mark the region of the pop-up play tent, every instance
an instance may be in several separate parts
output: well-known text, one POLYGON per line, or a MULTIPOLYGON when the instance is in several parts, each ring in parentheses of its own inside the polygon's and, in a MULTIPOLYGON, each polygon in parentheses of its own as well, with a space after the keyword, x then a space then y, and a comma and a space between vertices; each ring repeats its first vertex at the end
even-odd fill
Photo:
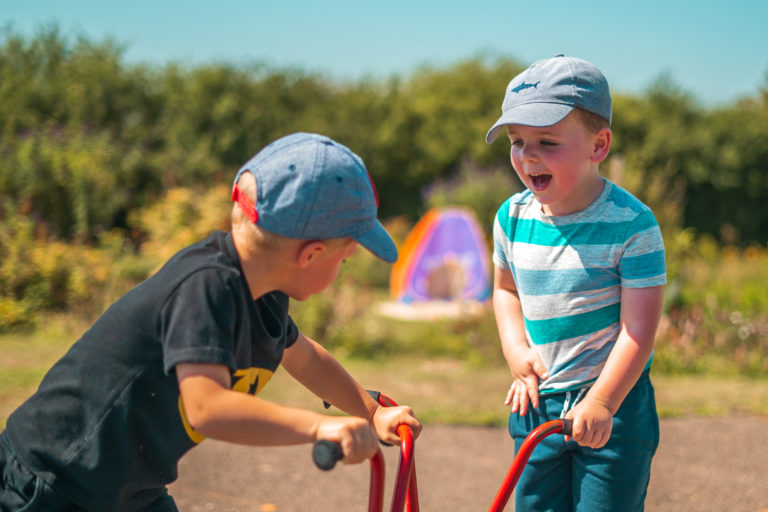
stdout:
POLYGON ((408 304, 424 301, 469 301, 482 302, 490 297, 490 258, 483 233, 473 212, 463 207, 433 208, 422 217, 409 234, 400 250, 400 257, 391 270, 390 288, 393 299, 408 304))

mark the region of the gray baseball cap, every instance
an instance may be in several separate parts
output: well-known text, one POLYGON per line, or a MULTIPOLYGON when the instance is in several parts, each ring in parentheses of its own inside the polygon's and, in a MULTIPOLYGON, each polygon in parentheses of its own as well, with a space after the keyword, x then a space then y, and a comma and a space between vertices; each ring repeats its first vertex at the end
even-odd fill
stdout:
POLYGON ((397 249, 392 239, 377 218, 378 196, 373 182, 361 158, 346 147, 325 136, 308 133, 295 133, 276 140, 264 148, 240 168, 234 181, 232 199, 238 202, 248 217, 260 227, 273 233, 295 239, 318 240, 351 237, 384 261, 393 262, 397 260, 397 249), (237 183, 243 172, 250 172, 256 180, 257 196, 255 204, 238 191, 237 183))
POLYGON ((612 109, 609 88, 606 78, 596 66, 581 59, 561 55, 538 61, 511 80, 507 87, 502 107, 502 114, 486 135, 486 142, 490 143, 494 141, 503 126, 511 124, 539 127, 551 126, 562 120, 576 107, 589 111, 611 122, 612 109))

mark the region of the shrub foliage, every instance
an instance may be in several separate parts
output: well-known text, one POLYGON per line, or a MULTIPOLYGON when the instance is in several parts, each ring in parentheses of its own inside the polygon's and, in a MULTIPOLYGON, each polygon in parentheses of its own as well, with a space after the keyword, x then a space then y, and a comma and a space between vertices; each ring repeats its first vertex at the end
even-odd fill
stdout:
MULTIPOLYGON (((0 32, 0 265, 0 331, 32 325, 48 311, 69 311, 94 316, 117 296, 146 277, 175 250, 227 225, 229 181, 240 164, 269 142, 292 131, 321 132, 341 141, 363 157, 380 190, 381 214, 400 242, 414 221, 430 207, 457 203, 473 208, 488 231, 498 203, 521 187, 508 162, 508 143, 484 144, 484 133, 497 116, 505 85, 523 66, 512 59, 472 58, 444 69, 422 68, 405 77, 339 83, 295 69, 273 68, 257 63, 237 66, 219 63, 187 69, 175 64, 160 68, 125 65, 119 43, 68 39, 52 26, 25 40, 8 29, 0 32)), ((656 355, 657 367, 670 371, 766 372, 766 305, 768 218, 768 86, 732 104, 706 108, 664 76, 646 91, 633 97, 614 90, 614 144, 603 171, 652 207, 661 223, 667 244, 669 275, 667 308, 656 355)), ((306 331, 353 355, 369 355, 399 351, 498 359, 498 342, 491 313, 473 319, 417 324, 382 319, 374 313, 375 305, 386 297, 389 267, 362 252, 349 261, 339 282, 328 291, 294 308, 306 331)))

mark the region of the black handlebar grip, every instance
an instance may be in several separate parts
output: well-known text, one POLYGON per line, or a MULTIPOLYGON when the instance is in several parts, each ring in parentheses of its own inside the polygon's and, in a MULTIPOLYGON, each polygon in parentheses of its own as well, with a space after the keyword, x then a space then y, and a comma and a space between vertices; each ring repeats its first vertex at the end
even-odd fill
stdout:
POLYGON ((339 460, 343 459, 343 452, 339 443, 334 441, 322 440, 314 442, 312 453, 312 457, 315 465, 319 468, 326 471, 332 469, 339 460))
POLYGON ((572 431, 573 421, 570 419, 563 419, 563 424, 561 434, 565 436, 570 436, 572 435, 572 431))

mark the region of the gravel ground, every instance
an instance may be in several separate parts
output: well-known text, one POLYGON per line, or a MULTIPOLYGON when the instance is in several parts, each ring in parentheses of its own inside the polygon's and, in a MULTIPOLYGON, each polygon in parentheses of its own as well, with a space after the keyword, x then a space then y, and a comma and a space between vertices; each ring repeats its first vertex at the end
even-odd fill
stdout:
MULTIPOLYGON (((180 463, 178 480, 169 488, 182 512, 367 511, 368 465, 340 466, 329 472, 319 471, 311 462, 309 446, 270 448, 242 447, 209 440, 190 452, 180 463)), ((654 460, 646 507, 647 511, 748 512, 768 512, 768 417, 664 419, 661 423, 661 445, 654 460)), ((465 427, 427 426, 415 446, 420 508, 425 511, 479 511, 488 509, 513 457, 513 443, 503 429, 465 427)), ((387 461, 385 507, 388 511, 398 456, 397 448, 386 448, 384 452, 387 461)))

